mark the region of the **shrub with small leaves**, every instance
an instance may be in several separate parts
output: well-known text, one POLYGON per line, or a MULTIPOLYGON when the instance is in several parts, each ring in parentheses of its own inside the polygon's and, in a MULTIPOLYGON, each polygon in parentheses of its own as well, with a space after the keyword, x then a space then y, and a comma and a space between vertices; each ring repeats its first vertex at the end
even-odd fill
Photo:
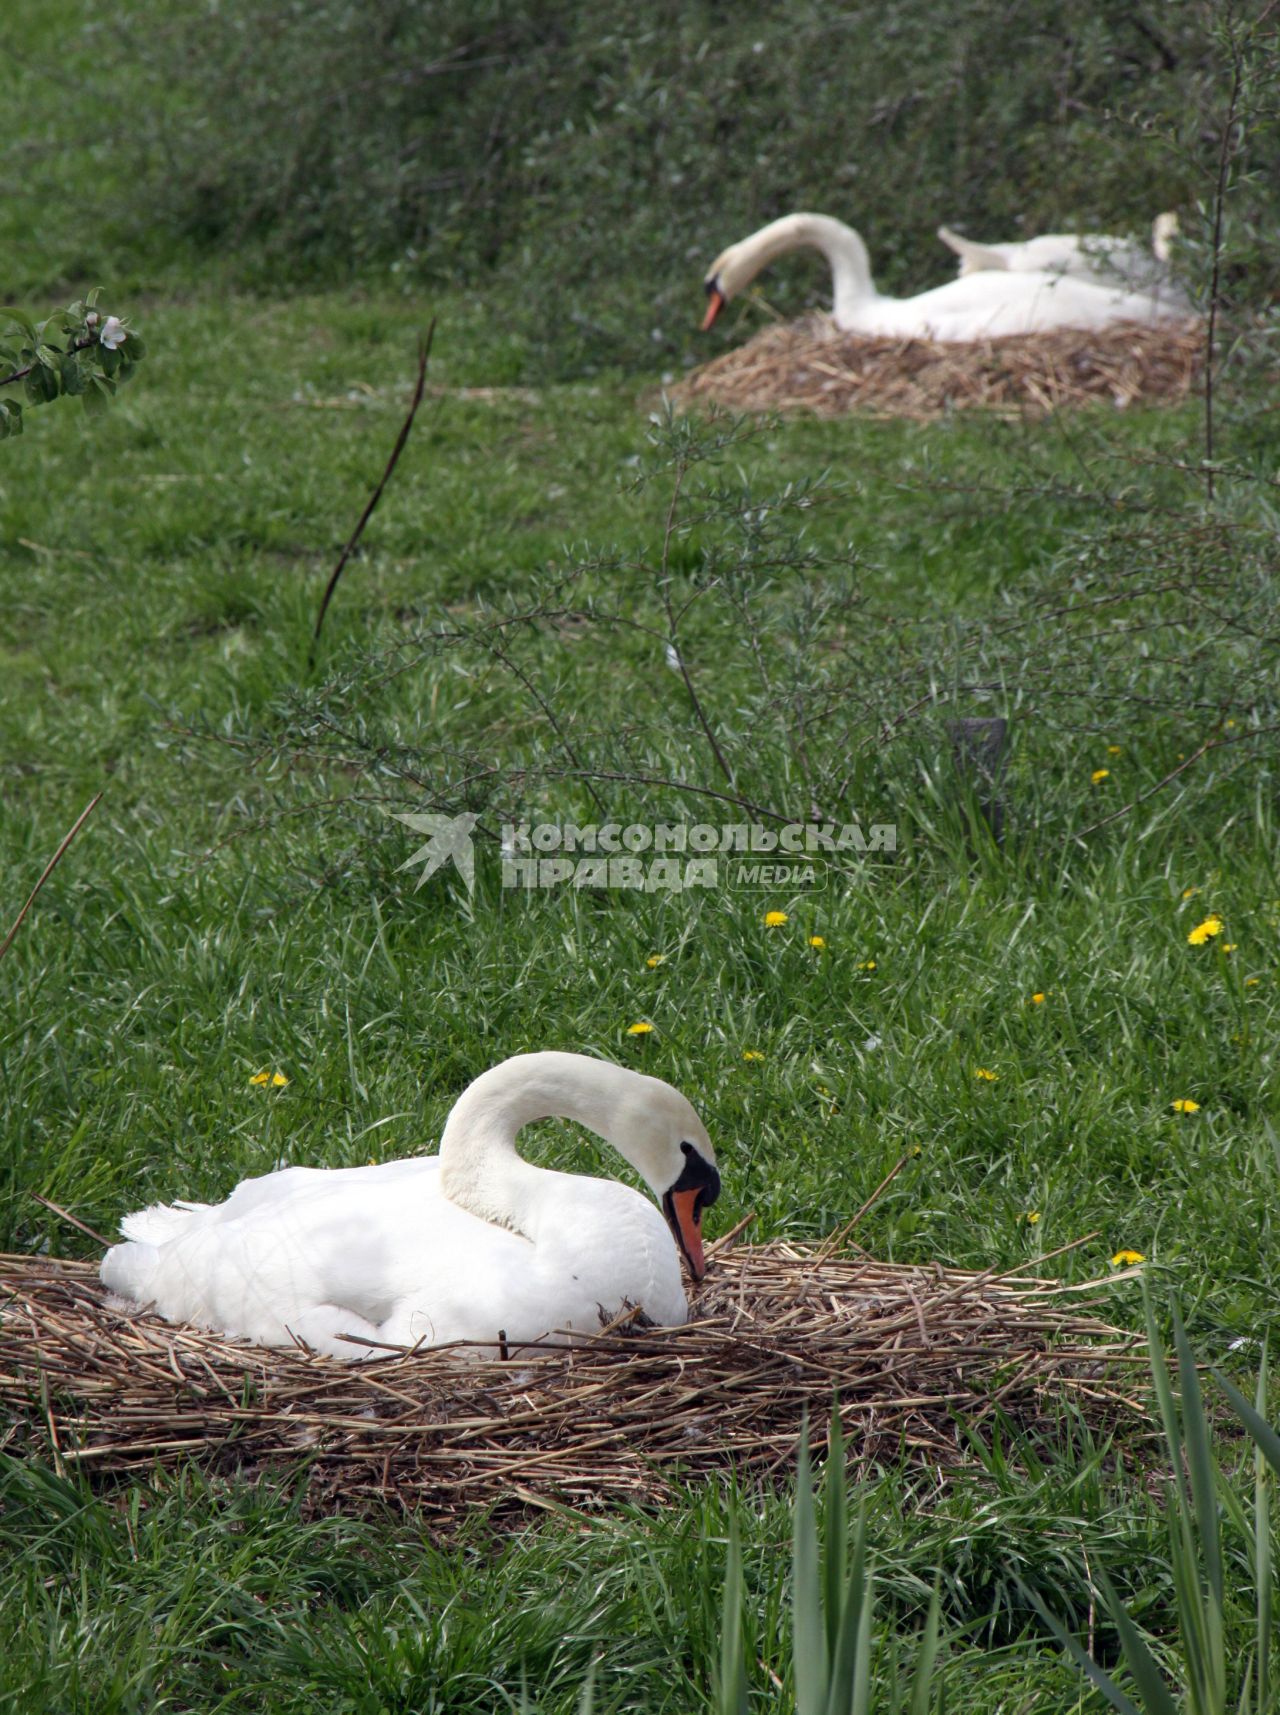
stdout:
POLYGON ((0 308, 0 440, 23 432, 23 400, 2 390, 11 387, 31 405, 47 404, 63 396, 78 396, 87 412, 102 411, 121 383, 127 380, 146 353, 142 339, 122 318, 98 308, 99 288, 39 322, 15 307, 0 308))

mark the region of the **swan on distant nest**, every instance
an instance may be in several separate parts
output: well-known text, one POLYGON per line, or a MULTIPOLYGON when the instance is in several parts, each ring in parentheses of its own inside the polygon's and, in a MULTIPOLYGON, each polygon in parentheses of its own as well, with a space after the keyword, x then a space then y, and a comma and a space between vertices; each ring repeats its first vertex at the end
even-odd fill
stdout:
POLYGON ((809 212, 784 216, 722 252, 704 279, 709 303, 702 327, 709 329, 723 305, 741 292, 770 261, 797 248, 815 248, 825 256, 832 270, 834 294, 833 318, 838 329, 870 336, 923 338, 956 342, 1064 328, 1096 328, 1120 321, 1158 322, 1179 313, 1148 295, 1110 288, 1051 272, 983 272, 952 281, 911 298, 901 299, 881 295, 873 284, 866 247, 858 233, 838 220, 809 212))
POLYGON ((1154 218, 1150 251, 1135 240, 1099 234, 1048 234, 1024 241, 989 244, 971 240, 941 225, 937 236, 958 256, 960 278, 984 271, 1045 272, 1064 274, 1106 287, 1156 295, 1185 314, 1191 314, 1191 301, 1173 278, 1170 265, 1179 225, 1177 214, 1168 211, 1154 218))
POLYGON ((302 1345, 348 1361, 386 1356, 385 1348, 506 1341, 509 1347, 588 1334, 632 1306, 659 1325, 679 1325, 688 1319, 679 1256, 696 1280, 705 1272, 700 1219, 721 1189, 713 1150, 704 1126, 686 1097, 659 1079, 578 1054, 542 1052, 512 1057, 478 1077, 453 1104, 436 1154, 335 1171, 294 1166, 241 1182, 223 1203, 156 1205, 124 1218, 125 1242, 109 1249, 100 1266, 103 1284, 136 1307, 271 1347, 302 1345), (648 1184, 662 1206, 615 1180, 547 1171, 520 1158, 515 1138, 524 1125, 551 1116, 573 1119, 612 1144, 648 1184))

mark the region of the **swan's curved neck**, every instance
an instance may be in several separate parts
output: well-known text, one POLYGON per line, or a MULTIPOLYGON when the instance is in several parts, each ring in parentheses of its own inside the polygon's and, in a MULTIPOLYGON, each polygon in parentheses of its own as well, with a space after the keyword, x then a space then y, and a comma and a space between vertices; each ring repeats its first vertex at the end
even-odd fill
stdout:
POLYGON ((833 284, 833 309, 836 321, 841 321, 878 296, 873 282, 866 246, 858 233, 838 220, 818 214, 796 213, 772 222, 743 242, 741 262, 745 272, 744 284, 771 261, 797 248, 815 248, 823 254, 831 268, 833 284))
POLYGON ((441 1189, 448 1198, 480 1217, 532 1235, 526 1222, 539 1189, 547 1183, 547 1172, 522 1160, 514 1144, 520 1128, 542 1118, 559 1117, 573 1120, 619 1147, 614 1128, 620 1100, 635 1073, 579 1055, 545 1052, 514 1057, 481 1075, 467 1088, 451 1110, 440 1141, 441 1189))

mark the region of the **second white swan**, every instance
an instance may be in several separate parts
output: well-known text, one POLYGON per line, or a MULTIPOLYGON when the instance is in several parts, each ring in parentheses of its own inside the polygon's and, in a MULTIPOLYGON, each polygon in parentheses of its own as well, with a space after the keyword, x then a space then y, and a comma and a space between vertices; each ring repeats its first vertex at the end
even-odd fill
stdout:
POLYGON ((1016 242, 984 243, 964 237, 946 226, 938 227, 938 237, 958 256, 960 278, 983 271, 1030 271, 1066 274, 1105 287, 1134 291, 1160 298, 1185 315, 1192 314, 1192 302, 1172 273, 1173 243, 1179 233, 1178 215, 1168 211, 1154 218, 1150 250, 1135 240, 1100 234, 1047 234, 1016 242))
POLYGON ((874 336, 928 338, 949 343, 1062 328, 1093 328, 1124 320, 1152 323, 1177 316, 1178 311, 1146 294, 1106 287, 1058 273, 993 271, 970 274, 908 299, 880 295, 873 282, 866 246, 858 233, 838 220, 812 213, 797 213, 778 219, 721 253, 704 278, 709 305, 702 326, 709 329, 723 305, 744 289, 770 261, 799 248, 815 248, 827 258, 833 276, 833 319, 839 329, 874 336))
POLYGON ((510 1347, 591 1332, 631 1305, 662 1326, 688 1319, 679 1256, 696 1279, 704 1273, 701 1218, 721 1187, 706 1129, 685 1096, 658 1079, 581 1055, 544 1051, 511 1058, 475 1079, 450 1110, 437 1154, 336 1171, 293 1166, 240 1183, 223 1203, 156 1205, 123 1220, 124 1242, 107 1251, 100 1278, 115 1294, 174 1321, 193 1323, 267 1346, 302 1345, 346 1360, 385 1357, 387 1348, 505 1340, 510 1347), (613 1144, 651 1188, 662 1207, 620 1182, 540 1169, 519 1157, 514 1142, 521 1127, 551 1115, 573 1119, 613 1144))

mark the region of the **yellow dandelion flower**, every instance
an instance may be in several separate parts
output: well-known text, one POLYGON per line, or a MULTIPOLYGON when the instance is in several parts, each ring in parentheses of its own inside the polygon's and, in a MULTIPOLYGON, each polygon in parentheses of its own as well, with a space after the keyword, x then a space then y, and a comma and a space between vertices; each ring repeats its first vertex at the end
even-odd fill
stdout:
POLYGON ((1197 1101, 1187 1098, 1182 1098, 1172 1101, 1172 1107, 1175 1112, 1182 1114, 1193 1114, 1200 1111, 1200 1105, 1197 1101))
POLYGON ((762 1061, 765 1057, 764 1052, 753 1050, 747 1050, 742 1053, 744 1061, 752 1062, 757 1061, 762 1061))
POLYGON ((1030 1004, 1037 1006, 1043 1005, 1046 998, 1045 992, 1041 991, 1037 991, 1030 996, 1030 1004))
POLYGON ((1202 945, 1212 938, 1220 934, 1224 926, 1221 918, 1215 914, 1211 914, 1189 932, 1187 938, 1190 945, 1197 946, 1202 945))
POLYGON ((1260 978, 1256 976, 1250 976, 1245 979, 1245 986, 1254 986, 1260 983, 1260 978))
POLYGON ((1091 783, 1096 785, 1106 780, 1110 775, 1110 770, 1106 768, 1100 768, 1094 770, 1091 775, 1091 783))
POLYGON ((1112 756, 1119 756, 1122 752, 1122 747, 1118 745, 1113 744, 1107 746, 1107 753, 1112 756))
POLYGON ((642 1036, 651 1033, 655 1028, 651 1022, 645 1021, 637 1021, 627 1027, 626 1034, 633 1036, 642 1036))
POLYGON ((1144 1254, 1131 1249, 1122 1249, 1113 1254, 1110 1260, 1111 1266, 1132 1266, 1145 1260, 1144 1254))
POLYGON ((1226 720, 1225 725, 1229 729, 1233 728, 1238 724, 1234 718, 1230 718, 1226 720))
POLYGON ((789 919, 788 913, 773 909, 765 914, 763 920, 765 927, 778 927, 786 924, 789 919))
POLYGON ((1224 954, 1228 954, 1238 949, 1238 943, 1223 943, 1221 949, 1224 954))
POLYGON ((1199 886, 1189 886, 1182 891, 1182 896, 1183 901, 1188 900, 1202 892, 1199 886))
POLYGON ((922 1146, 917 1144, 910 1149, 908 1153, 912 1158, 922 1155, 922 1146))
POLYGON ((974 1076, 981 1080, 993 1082, 998 1080, 999 1074, 989 1069, 983 1067, 979 1067, 974 1069, 974 1076))
POLYGON ((859 966, 860 969, 868 971, 875 971, 877 968, 877 962, 873 959, 871 960, 863 961, 859 966))
POLYGON ((251 1085, 256 1086, 270 1085, 276 1087, 285 1087, 289 1082, 288 1077, 279 1072, 269 1073, 264 1071, 252 1076, 249 1081, 251 1085))
POLYGON ((652 954, 646 960, 646 966, 650 969, 654 969, 661 965, 665 960, 666 956, 661 954, 652 954))
POLYGON ((1041 1215, 1039 1211, 1028 1211, 1025 1217, 1026 1223, 1033 1226, 1039 1223, 1041 1219, 1041 1215))
POLYGON ((809 937, 808 942, 809 946, 815 949, 820 950, 825 949, 826 943, 825 938, 817 934, 809 937))

